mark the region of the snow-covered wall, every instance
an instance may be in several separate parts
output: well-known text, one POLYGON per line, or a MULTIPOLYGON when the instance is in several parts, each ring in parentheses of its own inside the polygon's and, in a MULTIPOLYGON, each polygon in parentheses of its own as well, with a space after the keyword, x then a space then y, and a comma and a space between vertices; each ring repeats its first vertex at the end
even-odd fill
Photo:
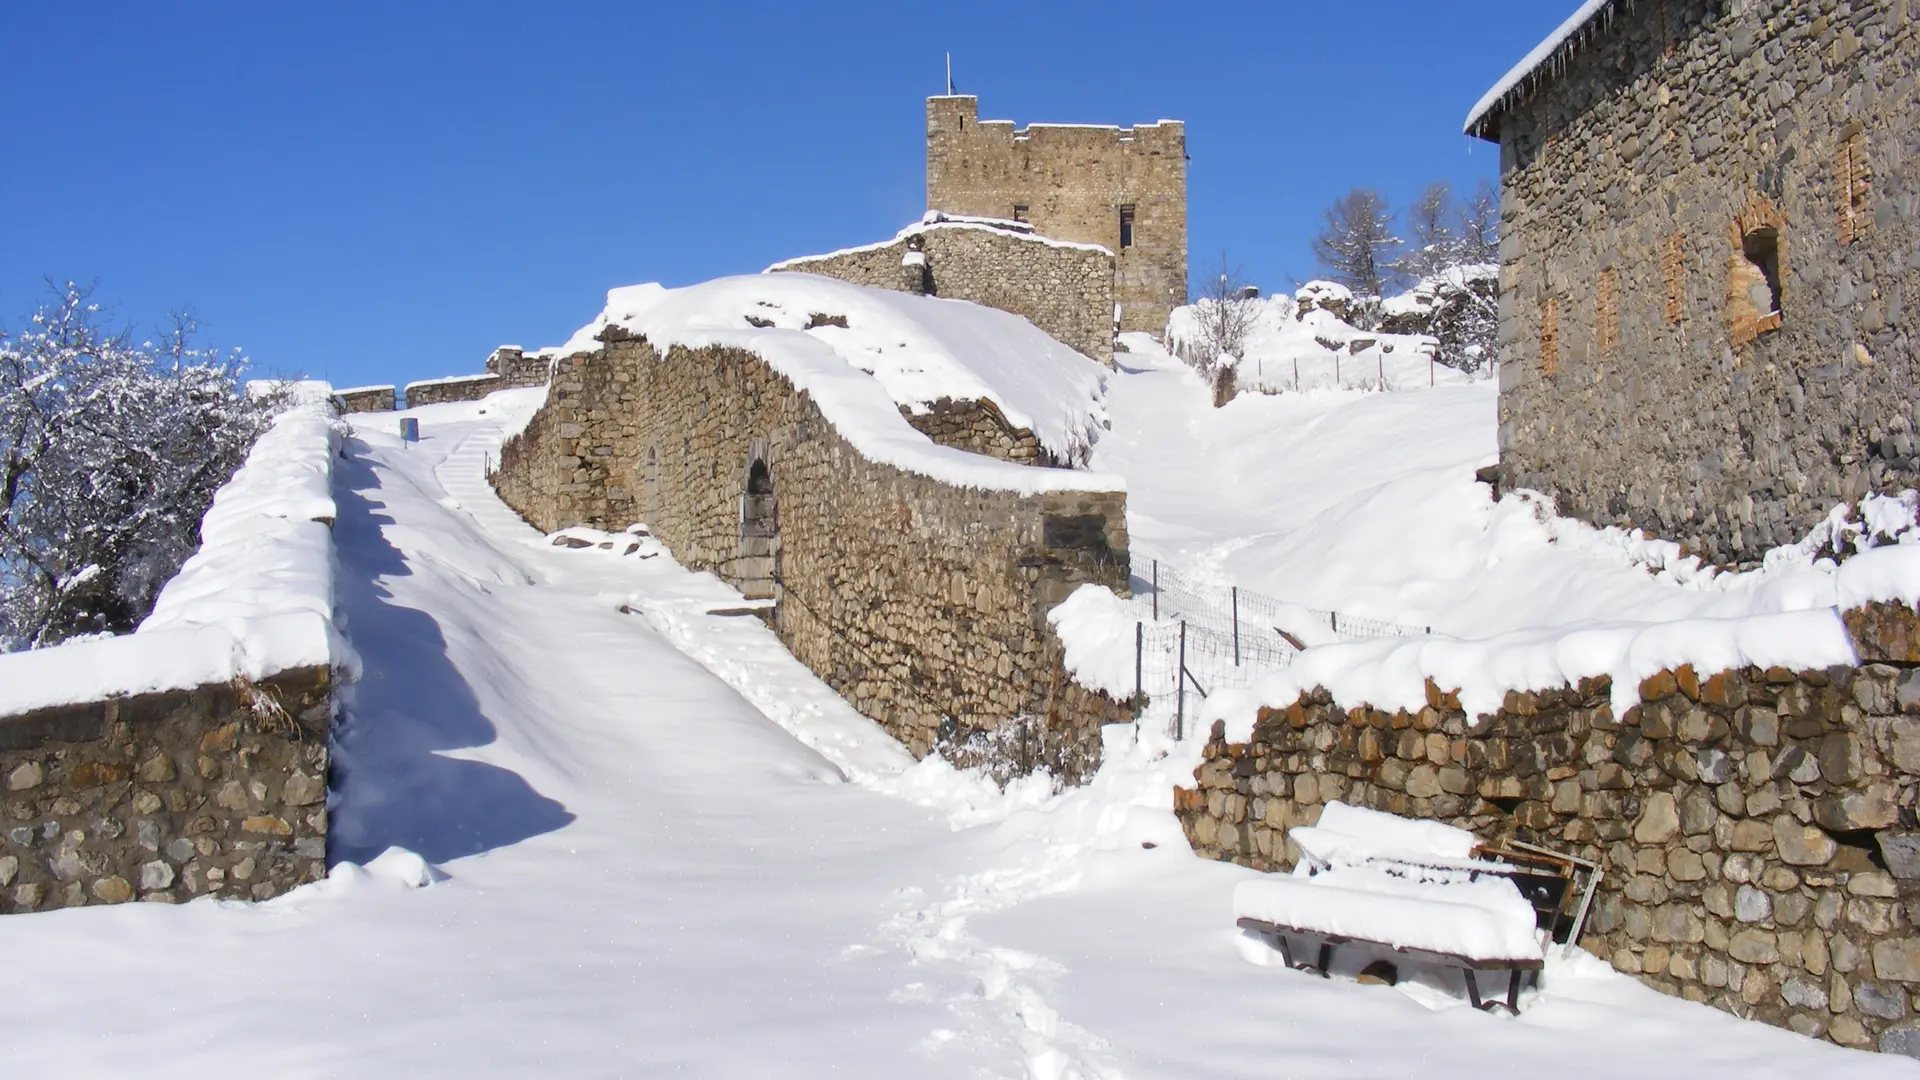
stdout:
POLYGON ((199 895, 267 897, 324 874, 326 744, 334 683, 357 665, 334 626, 331 476, 339 439, 329 405, 313 402, 279 416, 202 519, 202 546, 161 593, 153 612, 134 633, 0 656, 0 814, 10 827, 0 834, 0 913, 140 898, 172 901, 199 895))
POLYGON ((1594 664, 1619 642, 1613 627, 1562 634, 1552 648, 1514 643, 1428 643, 1306 651, 1302 672, 1234 700, 1208 701, 1216 722, 1193 788, 1176 791, 1176 809, 1196 852, 1266 870, 1288 870, 1300 856, 1287 830, 1314 822, 1331 799, 1467 828, 1487 842, 1526 841, 1595 861, 1605 872, 1583 946, 1655 988, 1844 1045, 1912 1053, 1920 1034, 1907 986, 1920 982, 1920 926, 1909 903, 1920 896, 1920 836, 1913 816, 1920 779, 1920 546, 1870 551, 1842 586, 1854 606, 1740 620, 1695 620, 1629 641, 1618 665, 1594 664), (1470 679, 1472 694, 1434 676, 1447 670, 1470 679))
POLYGON ((828 354, 812 367, 777 367, 748 346, 775 347, 783 341, 776 327, 694 347, 656 348, 657 342, 608 324, 596 349, 561 360, 542 411, 502 450, 494 484, 506 502, 544 531, 581 523, 614 530, 644 520, 685 565, 714 572, 749 595, 776 601, 775 626, 796 657, 916 753, 968 743, 1024 718, 1039 718, 1030 761, 1076 779, 1097 762, 1100 723, 1125 718, 1113 702, 1088 693, 1062 674, 1044 613, 1085 581, 1125 587, 1125 495, 1092 473, 1014 465, 935 444, 908 425, 871 379, 828 354))
POLYGON ((769 271, 796 271, 831 277, 868 286, 974 302, 1019 315, 1055 339, 1089 357, 1111 366, 1113 353, 1115 258, 1105 247, 1050 240, 1017 223, 954 218, 931 211, 924 219, 902 230, 892 241, 787 261, 771 267, 769 271))

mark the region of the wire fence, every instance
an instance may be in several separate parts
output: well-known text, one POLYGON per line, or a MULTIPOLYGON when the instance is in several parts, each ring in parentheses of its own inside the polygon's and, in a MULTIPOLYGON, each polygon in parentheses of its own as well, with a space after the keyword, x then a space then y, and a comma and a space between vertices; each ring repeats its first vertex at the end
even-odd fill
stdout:
POLYGON ((1205 581, 1154 556, 1135 551, 1129 582, 1140 620, 1136 625, 1136 688, 1145 707, 1142 720, 1161 719, 1174 739, 1184 738, 1194 706, 1218 689, 1245 686, 1289 666, 1301 650, 1315 645, 1391 637, 1434 636, 1431 628, 1364 618, 1289 603, 1234 586, 1205 581))

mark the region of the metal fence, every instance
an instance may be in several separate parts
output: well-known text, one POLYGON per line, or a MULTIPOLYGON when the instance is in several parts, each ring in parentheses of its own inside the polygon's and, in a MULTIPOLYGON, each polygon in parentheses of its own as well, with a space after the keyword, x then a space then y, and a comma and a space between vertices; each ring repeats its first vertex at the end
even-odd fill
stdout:
POLYGON ((1171 737, 1184 738, 1193 707, 1215 690, 1246 685, 1289 666, 1303 647, 1329 642, 1432 635, 1431 628, 1357 617, 1289 604, 1259 593, 1204 581, 1150 554, 1135 551, 1130 576, 1133 604, 1141 616, 1136 628, 1136 686, 1146 710, 1142 720, 1163 720, 1171 737))

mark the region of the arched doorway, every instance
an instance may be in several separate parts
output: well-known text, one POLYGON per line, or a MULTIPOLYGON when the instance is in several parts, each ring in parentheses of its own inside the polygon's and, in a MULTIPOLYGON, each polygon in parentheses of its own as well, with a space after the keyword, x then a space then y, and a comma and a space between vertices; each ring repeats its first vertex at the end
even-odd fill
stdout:
POLYGON ((764 458, 757 456, 749 463, 742 503, 740 531, 739 588, 747 599, 770 599, 776 596, 779 546, 777 501, 769 468, 764 458))

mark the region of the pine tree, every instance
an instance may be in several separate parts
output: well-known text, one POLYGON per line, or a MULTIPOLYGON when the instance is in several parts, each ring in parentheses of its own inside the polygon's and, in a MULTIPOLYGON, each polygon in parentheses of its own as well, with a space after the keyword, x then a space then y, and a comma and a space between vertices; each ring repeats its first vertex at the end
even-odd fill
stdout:
POLYGON ((1380 297, 1394 262, 1394 254, 1401 242, 1394 234, 1392 213, 1383 197, 1371 189, 1353 189, 1325 211, 1323 231, 1311 242, 1315 256, 1335 280, 1353 290, 1358 298, 1380 297))
POLYGON ((1461 244, 1449 222, 1456 215, 1451 185, 1443 180, 1429 185, 1407 212, 1407 229, 1411 238, 1405 253, 1394 266, 1406 281, 1418 282, 1460 262, 1461 244))

